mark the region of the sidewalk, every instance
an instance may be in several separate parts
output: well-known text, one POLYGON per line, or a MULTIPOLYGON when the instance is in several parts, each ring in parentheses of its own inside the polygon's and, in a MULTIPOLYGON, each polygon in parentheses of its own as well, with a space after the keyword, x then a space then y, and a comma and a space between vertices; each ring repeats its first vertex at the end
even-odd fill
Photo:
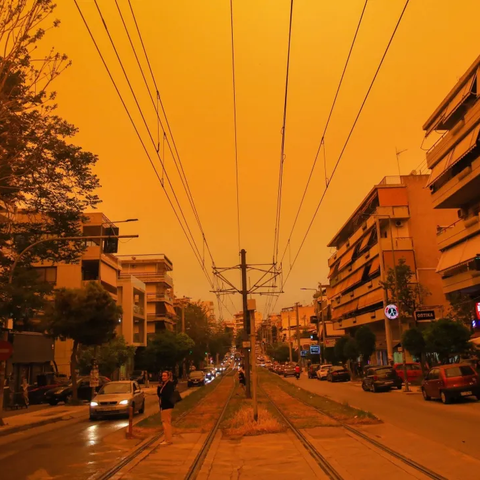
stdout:
POLYGON ((88 412, 88 404, 78 406, 58 406, 35 411, 30 411, 26 410, 24 413, 4 418, 4 420, 7 425, 0 428, 0 436, 4 436, 13 433, 32 428, 41 426, 60 421, 75 419, 87 418, 88 412))

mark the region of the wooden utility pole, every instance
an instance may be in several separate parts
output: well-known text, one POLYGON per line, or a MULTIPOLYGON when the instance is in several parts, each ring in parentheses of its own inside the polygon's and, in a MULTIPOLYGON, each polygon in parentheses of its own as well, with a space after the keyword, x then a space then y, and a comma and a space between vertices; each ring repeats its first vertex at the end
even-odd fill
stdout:
MULTIPOLYGON (((244 328, 243 335, 243 341, 248 343, 250 335, 250 317, 248 307, 247 273, 246 254, 245 249, 241 249, 241 264, 242 288, 241 292, 242 296, 243 314, 243 324, 244 328)), ((250 354, 248 347, 243 347, 244 359, 244 364, 246 387, 246 398, 251 398, 250 369, 250 354)), ((249 348, 253 348, 251 344, 249 348)))

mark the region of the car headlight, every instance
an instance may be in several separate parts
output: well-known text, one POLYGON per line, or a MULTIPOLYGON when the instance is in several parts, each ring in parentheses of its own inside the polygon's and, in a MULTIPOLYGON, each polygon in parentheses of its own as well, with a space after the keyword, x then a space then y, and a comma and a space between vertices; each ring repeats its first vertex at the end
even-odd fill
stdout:
POLYGON ((90 406, 94 407, 99 405, 98 404, 98 403, 94 401, 93 400, 90 404, 90 406))
POLYGON ((129 404, 129 400, 127 399, 123 400, 118 403, 121 405, 127 405, 129 404))

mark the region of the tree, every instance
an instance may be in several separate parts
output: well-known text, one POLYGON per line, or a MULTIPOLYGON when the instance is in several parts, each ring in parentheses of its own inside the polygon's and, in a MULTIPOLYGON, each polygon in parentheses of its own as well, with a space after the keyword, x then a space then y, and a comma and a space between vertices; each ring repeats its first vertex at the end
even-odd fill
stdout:
MULTIPOLYGON (((85 246, 79 242, 46 242, 35 247, 22 257, 13 277, 13 286, 8 285, 9 274, 17 254, 36 241, 47 236, 80 236, 84 209, 95 207, 99 200, 95 192, 99 186, 98 179, 92 170, 97 160, 96 156, 70 143, 70 139, 77 133, 77 129, 56 115, 55 92, 50 91, 51 83, 70 65, 67 57, 52 50, 43 56, 39 53, 38 44, 44 37, 48 29, 41 28, 56 7, 52 0, 4 0, 0 9, 0 42, 2 46, 0 61, 0 204, 1 211, 0 234, 0 321, 13 317, 15 328, 26 328, 29 320, 37 314, 49 292, 45 282, 36 281, 30 267, 36 262, 77 261, 85 246), (22 296, 22 278, 29 274, 32 280, 22 296)), ((54 20, 50 26, 59 27, 59 20, 54 20)))
POLYGON ((355 339, 351 337, 345 337, 346 339, 343 350, 344 357, 348 360, 352 361, 350 362, 356 361, 359 355, 359 349, 357 343, 355 339))
POLYGON ((225 355, 230 349, 232 345, 233 337, 233 333, 230 329, 226 329, 224 324, 217 324, 210 327, 210 331, 209 342, 209 351, 213 358, 217 358, 217 354, 220 359, 223 359, 225 355))
POLYGON ((411 355, 420 359, 420 363, 422 370, 422 375, 425 376, 424 367, 424 356, 426 349, 426 344, 424 336, 421 330, 417 328, 411 328, 403 333, 402 338, 402 344, 405 349, 409 351, 411 355))
POLYGON ((347 361, 348 357, 345 355, 344 348, 349 338, 348 336, 344 336, 339 338, 336 342, 334 349, 335 358, 340 362, 343 364, 347 361))
POLYGON ((425 332, 426 350, 430 353, 435 353, 439 356, 441 363, 448 363, 451 356, 461 354, 470 350, 471 346, 469 342, 470 338, 470 333, 469 329, 459 322, 454 321, 448 318, 444 318, 432 323, 431 323, 425 332))
POLYGON ((135 347, 127 345, 123 336, 117 336, 111 341, 100 346, 95 355, 95 347, 89 346, 81 346, 79 350, 78 359, 78 364, 80 373, 85 375, 89 374, 95 359, 99 368, 100 374, 111 378, 115 371, 132 359, 135 353, 135 347))
POLYGON ((408 318, 412 318, 416 309, 423 301, 425 296, 430 294, 426 288, 418 282, 414 282, 414 273, 406 262, 404 258, 400 258, 395 268, 389 268, 386 281, 381 283, 386 292, 390 303, 396 304, 399 310, 401 320, 408 318))
POLYGON ((276 361, 282 363, 288 361, 290 357, 289 356, 289 348, 288 344, 282 343, 278 343, 268 347, 268 355, 276 361))
POLYGON ((179 362, 193 350, 195 345, 193 340, 187 335, 183 333, 175 333, 168 330, 164 330, 156 334, 149 342, 147 346, 140 356, 139 365, 143 368, 151 372, 159 372, 164 369, 169 369, 174 370, 178 362, 179 362))
POLYGON ((117 305, 109 293, 99 284, 95 282, 91 282, 79 289, 69 289, 63 288, 56 291, 54 301, 46 315, 46 329, 52 336, 56 338, 73 340, 73 344, 70 365, 73 388, 73 401, 77 401, 77 388, 76 373, 78 349, 80 345, 89 346, 100 345, 109 341, 115 337, 115 330, 122 312, 121 307, 117 305))
POLYGON ((467 295, 457 292, 449 294, 448 299, 451 305, 451 309, 448 315, 448 317, 465 325, 470 328, 472 320, 475 318, 475 301, 473 300, 467 295))
POLYGON ((367 362, 375 351, 376 345, 376 337, 372 330, 366 325, 362 325, 355 333, 355 338, 358 349, 358 351, 362 356, 362 361, 367 362))

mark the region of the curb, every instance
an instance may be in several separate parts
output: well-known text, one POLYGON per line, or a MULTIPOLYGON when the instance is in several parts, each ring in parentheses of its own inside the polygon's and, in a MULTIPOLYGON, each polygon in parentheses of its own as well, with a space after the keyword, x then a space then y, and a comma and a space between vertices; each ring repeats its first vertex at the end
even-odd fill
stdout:
POLYGON ((5 427, 0 427, 0 437, 6 436, 10 434, 17 433, 26 430, 62 421, 71 420, 76 420, 80 421, 85 419, 88 417, 82 418, 85 412, 81 412, 82 415, 72 415, 67 412, 64 415, 56 417, 45 419, 34 423, 28 424, 9 427, 8 425, 5 427))

